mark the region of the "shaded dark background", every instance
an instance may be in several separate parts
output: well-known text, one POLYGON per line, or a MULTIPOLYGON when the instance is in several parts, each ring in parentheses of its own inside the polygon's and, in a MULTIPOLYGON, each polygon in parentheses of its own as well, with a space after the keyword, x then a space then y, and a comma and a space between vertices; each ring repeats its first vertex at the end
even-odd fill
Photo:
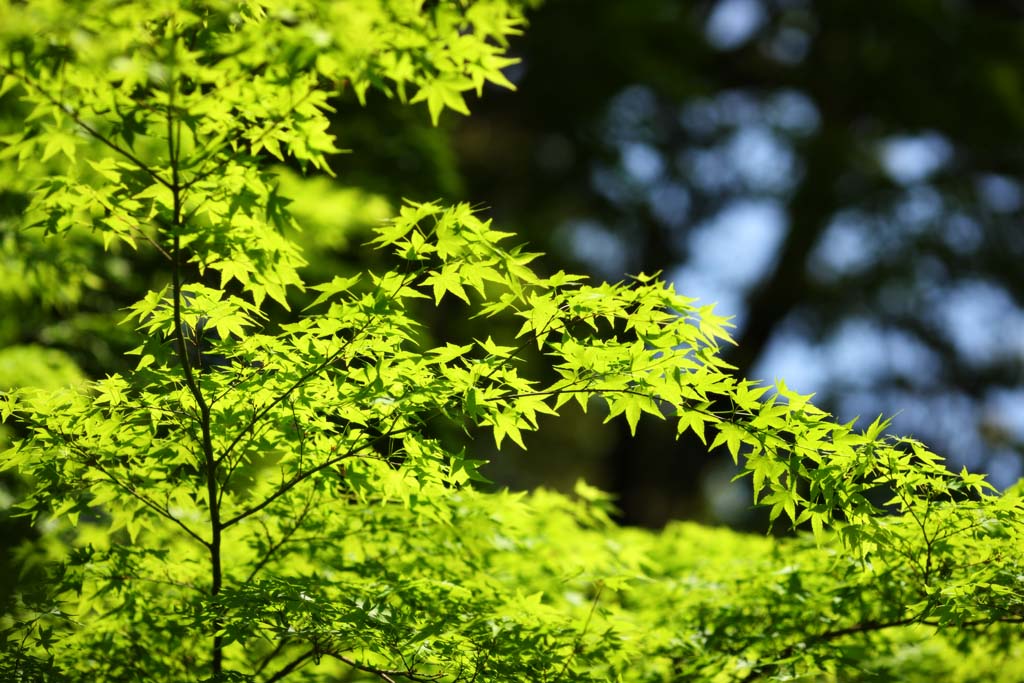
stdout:
MULTIPOLYGON (((490 90, 465 120, 446 113, 440 130, 393 139, 359 180, 393 193, 396 169, 402 171, 405 196, 468 199, 487 207, 502 228, 514 230, 548 255, 548 266, 582 269, 599 279, 620 280, 627 273, 662 271, 683 293, 719 303, 719 310, 735 316, 737 346, 729 356, 745 377, 785 380, 843 420, 895 414, 893 431, 922 438, 955 465, 986 471, 998 487, 1021 477, 1024 440, 1024 332, 1021 216, 1024 208, 1024 3, 910 0, 870 3, 857 0, 725 0, 698 2, 663 0, 552 0, 532 14, 531 25, 512 50, 523 62, 508 71, 518 92, 490 90)), ((547 423, 523 456, 511 452, 495 459, 490 474, 515 488, 547 483, 565 487, 579 474, 618 495, 624 522, 656 526, 675 516, 756 526, 743 485, 727 485, 734 473, 727 457, 706 454, 698 443, 674 441, 671 428, 647 422, 631 441, 624 428, 576 415, 547 423)), ((361 158, 361 140, 384 139, 390 106, 379 102, 339 135, 361 158)), ((422 112, 390 114, 414 121, 422 112)))

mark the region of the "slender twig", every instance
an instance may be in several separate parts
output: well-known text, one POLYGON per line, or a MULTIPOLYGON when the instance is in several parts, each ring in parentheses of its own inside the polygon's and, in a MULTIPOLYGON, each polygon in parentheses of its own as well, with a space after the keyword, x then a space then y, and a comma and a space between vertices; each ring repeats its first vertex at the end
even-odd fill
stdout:
POLYGON ((336 652, 324 651, 319 654, 336 659, 355 669, 376 675, 389 683, 395 683, 394 677, 398 677, 419 683, 431 683, 440 679, 447 675, 444 671, 434 674, 420 674, 413 670, 389 670, 362 663, 336 652))
MULTIPOLYGON (((252 569, 246 578, 242 583, 249 584, 255 577, 270 561, 277 552, 281 548, 289 541, 300 528, 311 510, 313 496, 309 496, 306 501, 302 510, 297 517, 289 530, 283 534, 279 540, 271 546, 256 565, 252 569)), ((270 536, 268 532, 266 540, 270 541, 270 536)))
MULTIPOLYGON (((243 459, 242 455, 231 460, 224 469, 224 474, 221 483, 218 502, 221 503, 225 494, 229 491, 229 486, 232 478, 237 468, 241 466, 243 459)), ((258 434, 254 431, 251 435, 251 438, 255 438, 258 434)), ((254 404, 251 411, 255 414, 256 409, 254 404)), ((223 458, 218 460, 218 466, 223 462, 223 458)))
MULTIPOLYGON (((258 411, 236 435, 219 456, 218 462, 229 456, 244 436, 252 430, 256 424, 278 405, 290 397, 292 393, 326 369, 366 331, 379 317, 375 314, 367 317, 366 321, 337 349, 293 382, 287 389, 258 411)), ((406 287, 415 273, 406 275, 396 289, 388 297, 393 300, 406 287)))
POLYGON ((208 548, 210 543, 204 539, 181 520, 173 515, 167 510, 148 497, 141 493, 137 489, 123 481, 98 462, 97 458, 86 451, 76 444, 62 433, 60 435, 68 447, 77 452, 83 457, 86 465, 100 472, 111 482, 141 502, 162 517, 175 524, 189 536, 208 548))
POLYGON ((574 641, 571 653, 566 657, 562 668, 556 677, 556 681, 563 678, 573 659, 579 651, 580 645, 588 629, 604 587, 604 582, 598 582, 596 591, 587 616, 583 626, 581 630, 574 641))
MULTIPOLYGON (((288 120, 288 116, 294 112, 296 108, 302 104, 312 94, 312 90, 301 98, 281 117, 273 122, 272 125, 262 131, 261 134, 251 141, 249 145, 259 143, 282 124, 288 120)), ((182 189, 187 191, 197 184, 201 182, 211 175, 222 169, 227 159, 208 169, 199 171, 191 178, 183 184, 182 189)), ((217 150, 207 158, 212 160, 220 150, 217 150)), ((230 135, 225 134, 225 140, 230 139, 230 135)))
POLYGON ((266 679, 263 683, 274 683, 281 680, 298 668, 305 664, 309 660, 313 658, 317 653, 316 649, 311 649, 297 657, 266 679))
POLYGON ((94 138, 106 146, 129 160, 158 183, 169 189, 173 188, 173 183, 166 180, 130 151, 118 145, 82 119, 80 115, 72 108, 50 94, 41 86, 37 84, 25 74, 6 66, 0 66, 0 72, 13 76, 40 94, 52 104, 69 116, 76 124, 94 138))
POLYGON ((244 376, 237 377, 220 391, 219 393, 210 400, 210 404, 211 408, 227 395, 252 379, 262 376, 270 369, 265 366, 258 366, 253 365, 248 368, 251 372, 244 376))
POLYGON ((365 441, 355 444, 346 452, 331 458, 308 470, 299 472, 259 503, 247 509, 224 522, 221 528, 226 529, 248 517, 261 511, 296 486, 315 474, 356 455, 364 449, 383 439, 392 437, 409 429, 394 430, 396 420, 392 422, 392 428, 386 432, 365 441))
MULTIPOLYGON (((939 628, 943 626, 939 621, 924 619, 919 615, 885 622, 869 620, 847 627, 827 631, 801 640, 797 643, 787 646, 780 651, 777 659, 782 660, 788 658, 796 648, 819 643, 826 643, 839 638, 852 635, 865 634, 909 625, 918 624, 939 628)), ((1024 623, 1024 616, 1013 615, 994 619, 979 619, 965 621, 955 625, 959 628, 979 626, 989 626, 995 623, 1014 624, 1024 623)), ((758 678, 763 673, 760 667, 754 667, 740 683, 748 683, 758 678)))
POLYGON ((267 666, 278 656, 288 643, 287 638, 282 638, 277 643, 275 647, 268 653, 262 657, 253 675, 260 675, 267 666))
POLYGON ((114 205, 108 202, 96 192, 90 188, 94 200, 112 215, 127 226, 131 230, 137 233, 147 242, 159 252, 166 260, 171 261, 173 260, 171 256, 157 241, 147 234, 137 225, 123 216, 117 214, 114 205))
POLYGON ((224 522, 221 528, 226 529, 267 507, 294 487, 314 474, 330 467, 354 455, 353 453, 346 453, 330 459, 311 469, 296 474, 261 502, 247 509, 224 522))
POLYGON ((356 335, 361 334, 369 324, 372 318, 370 318, 352 339, 348 340, 323 360, 294 381, 286 390, 277 396, 261 409, 255 412, 253 416, 237 434, 219 456, 219 462, 228 457, 244 436, 251 433, 254 427, 271 411, 278 405, 284 401, 295 391, 332 364, 337 357, 346 350, 355 339, 356 335))
POLYGON ((140 582, 169 586, 186 589, 200 594, 205 596, 205 590, 188 583, 177 581, 170 579, 159 579, 151 578, 135 575, 128 575, 125 578, 140 582))

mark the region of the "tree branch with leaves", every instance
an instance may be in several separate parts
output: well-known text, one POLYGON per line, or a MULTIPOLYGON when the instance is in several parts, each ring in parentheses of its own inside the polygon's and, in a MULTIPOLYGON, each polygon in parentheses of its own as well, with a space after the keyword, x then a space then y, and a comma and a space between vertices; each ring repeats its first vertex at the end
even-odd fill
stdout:
POLYGON ((891 633, 925 629, 948 647, 999 642, 1019 624, 1024 608, 1019 582, 1022 504, 1018 490, 997 494, 977 474, 951 472, 923 444, 887 436, 881 418, 860 432, 835 420, 781 382, 771 388, 735 375, 720 353, 730 343, 727 319, 648 274, 601 286, 562 272, 543 277, 532 265, 538 258, 465 204, 407 201, 368 244, 394 267, 309 284, 274 166, 291 163, 313 177, 330 173, 332 98, 375 90, 404 104, 424 102, 435 124, 444 110, 466 113, 465 94, 490 82, 507 88, 505 49, 523 25, 523 6, 514 2, 181 2, 5 3, 3 92, 26 111, 23 131, 5 136, 0 162, 37 175, 21 229, 40 228, 54 240, 93 230, 107 249, 153 249, 163 256, 163 287, 144 293, 123 318, 135 333, 135 369, 57 391, 25 387, 4 393, 1 416, 21 433, 0 461, 28 483, 18 508, 39 526, 49 585, 23 588, 0 629, 1 673, 13 680, 281 681, 286 680, 585 681, 747 678, 837 672, 870 636, 895 654, 906 642, 891 633), (682 525, 657 534, 613 527, 606 496, 582 483, 573 498, 541 490, 527 495, 481 489, 485 434, 502 450, 572 403, 636 427, 641 418, 669 420, 731 456, 753 483, 755 502, 810 536, 777 541, 682 525), (465 314, 517 332, 436 344, 421 321, 422 310, 451 303, 465 314), (547 375, 523 361, 535 349, 548 361, 547 375), (290 305, 307 288, 318 294, 299 314, 290 305))

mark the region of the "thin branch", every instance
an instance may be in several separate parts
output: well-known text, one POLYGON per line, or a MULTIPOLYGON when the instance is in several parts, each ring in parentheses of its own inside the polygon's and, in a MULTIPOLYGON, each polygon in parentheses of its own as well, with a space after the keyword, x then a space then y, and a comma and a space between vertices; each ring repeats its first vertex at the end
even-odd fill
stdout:
MULTIPOLYGON (((228 457, 244 436, 250 433, 257 423, 279 404, 288 398, 291 394, 325 369, 355 340, 356 336, 352 337, 322 361, 293 382, 286 390, 261 409, 255 412, 253 416, 241 430, 236 435, 220 455, 218 461, 222 461, 228 457)), ((371 318, 366 323, 355 335, 361 334, 369 324, 371 318)))
POLYGON ((201 595, 206 595, 204 590, 191 584, 179 581, 175 581, 171 579, 157 579, 134 575, 127 575, 127 578, 136 581, 146 583, 169 586, 186 589, 201 595))
POLYGON ((174 196, 173 245, 172 294, 173 312, 178 358, 182 365, 185 381, 200 410, 201 417, 200 422, 204 422, 209 413, 209 408, 197 383, 188 354, 181 311, 182 287, 181 277, 180 214, 180 194, 177 190, 175 182, 175 187, 172 191, 174 196))
POLYGON ((352 456, 351 452, 332 458, 309 470, 297 473, 273 493, 258 504, 242 512, 222 523, 221 527, 223 531, 248 517, 261 511, 300 483, 316 473, 334 465, 352 456))
POLYGON ((264 375, 266 368, 263 366, 258 366, 253 365, 245 369, 252 371, 245 376, 241 376, 237 377, 231 382, 219 393, 210 400, 210 404, 211 408, 223 398, 231 392, 250 380, 264 375))
POLYGON ((380 668, 359 662, 336 652, 325 651, 319 654, 336 659, 355 669, 376 675, 389 683, 395 683, 394 677, 398 677, 419 683, 431 683, 439 680, 448 674, 442 672, 427 675, 418 673, 413 670, 392 670, 380 668))
MULTIPOLYGON (((245 584, 249 584, 260 570, 268 564, 276 552, 288 542, 300 528, 311 509, 313 496, 310 496, 306 501, 302 510, 291 527, 277 542, 272 544, 268 550, 260 560, 253 568, 243 582, 245 584)), ((271 539, 268 531, 267 540, 271 539)))
POLYGON ((316 656, 317 652, 314 648, 300 655, 269 677, 263 683, 274 683, 281 680, 288 675, 303 665, 309 660, 316 656))
POLYGON ((564 676, 570 665, 574 657, 579 651, 580 644, 588 629, 604 587, 604 582, 599 582, 586 619, 580 632, 575 639, 573 645, 571 654, 565 658, 563 666, 555 680, 561 680, 564 676))
MULTIPOLYGON (((290 119, 287 117, 313 93, 312 88, 306 95, 301 98, 287 111, 285 115, 275 121, 258 136, 250 142, 250 147, 254 144, 261 143, 265 138, 282 124, 290 119)), ((221 162, 212 167, 207 170, 200 170, 190 179, 182 184, 182 189, 186 192, 192 188, 192 187, 223 168, 225 162, 221 162)), ((212 160, 220 150, 216 150, 207 158, 212 160)), ((230 135, 226 134, 224 140, 230 139, 230 135)), ((222 148, 228 146, 223 143, 222 148)), ((237 128, 241 131, 241 125, 237 128)))
MULTIPOLYGON (((240 455, 227 463, 221 484, 219 493, 218 504, 221 504, 226 491, 228 491, 229 485, 236 469, 241 466, 244 458, 240 455)), ((224 462, 224 457, 217 460, 218 467, 224 462)), ((254 404, 252 407, 253 414, 257 413, 254 404)), ((256 433, 252 433, 250 438, 255 438, 256 433)))
POLYGON ((296 486, 318 472, 333 466, 344 460, 355 456, 362 450, 383 439, 388 438, 408 430, 393 430, 396 421, 392 421, 392 429, 364 442, 354 445, 345 453, 329 459, 311 469, 297 473, 289 480, 283 484, 274 492, 258 504, 238 514, 232 518, 222 523, 221 530, 225 529, 262 510, 296 486))
POLYGON ((277 657, 288 643, 287 639, 282 638, 278 641, 276 646, 268 653, 262 657, 253 675, 260 675, 269 664, 272 661, 277 657))
MULTIPOLYGON (((563 388, 530 392, 519 393, 511 391, 496 397, 500 400, 506 400, 533 397, 554 396, 562 394, 595 393, 631 395, 650 399, 652 394, 632 389, 597 387, 588 388, 574 389, 563 388)), ((695 412, 699 412, 712 416, 719 417, 713 412, 694 409, 695 412)), ((590 378, 581 378, 578 382, 594 381, 590 378)))
POLYGON ((183 522, 168 511, 146 496, 140 493, 132 486, 122 481, 98 462, 96 458, 74 443, 65 435, 61 433, 60 435, 67 446, 84 457, 86 465, 102 473, 109 480, 117 486, 134 497, 162 517, 173 523, 183 530, 186 534, 204 546, 209 548, 209 542, 204 539, 183 522))
POLYGON ((826 642, 849 635, 864 633, 875 632, 892 628, 918 623, 928 623, 923 621, 918 617, 909 617, 889 622, 879 622, 870 620, 862 623, 847 627, 824 632, 813 637, 811 641, 818 642, 826 642))
POLYGON ((129 160, 158 183, 169 189, 172 189, 172 182, 164 179, 144 162, 128 150, 121 147, 84 121, 74 109, 51 95, 41 86, 35 83, 28 76, 9 67, 0 66, 0 72, 5 73, 19 79, 25 84, 35 90, 51 103, 65 113, 81 128, 98 141, 129 160))
MULTIPOLYGON (((807 644, 824 643, 846 636, 871 633, 898 627, 920 624, 940 628, 945 626, 938 621, 925 619, 917 616, 886 622, 870 620, 847 627, 824 632, 785 647, 779 652, 778 659, 780 660, 788 658, 796 648, 807 644)), ((1024 616, 1017 615, 990 619, 980 619, 966 621, 955 625, 959 628, 992 625, 997 623, 1016 624, 1024 623, 1024 616)), ((741 683, 748 683, 758 678, 762 673, 760 668, 754 667, 741 683)))
MULTIPOLYGON (((366 321, 353 334, 351 338, 347 340, 336 350, 292 383, 285 391, 274 398, 271 402, 255 413, 245 426, 235 436, 218 458, 218 463, 227 458, 244 436, 252 430, 258 422, 264 418, 267 414, 307 382, 327 368, 376 320, 377 314, 369 316, 366 321)), ((415 273, 406 275, 395 291, 388 296, 393 300, 405 288, 415 273)))
MULTIPOLYGON (((845 636, 879 631, 920 622, 920 617, 911 617, 890 622, 867 621, 848 627, 824 632, 785 647, 778 653, 777 660, 783 660, 789 657, 796 648, 811 643, 827 642, 845 636)), ((762 667, 754 666, 745 677, 739 683, 750 683, 761 676, 765 668, 775 665, 775 662, 769 662, 762 667)))
POLYGON ((167 261, 173 261, 171 255, 155 240, 147 234, 137 225, 123 216, 116 214, 114 205, 109 203, 94 190, 91 189, 94 200, 96 201, 113 216, 123 223, 131 230, 135 232, 159 252, 167 261))

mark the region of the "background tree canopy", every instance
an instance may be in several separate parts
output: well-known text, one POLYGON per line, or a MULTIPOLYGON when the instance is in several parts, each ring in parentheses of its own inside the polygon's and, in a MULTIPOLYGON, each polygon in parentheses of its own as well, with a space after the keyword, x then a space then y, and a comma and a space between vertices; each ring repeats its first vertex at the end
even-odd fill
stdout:
MULTIPOLYGON (((1024 130, 1024 13, 1018 3, 899 0, 883 3, 762 0, 595 2, 549 2, 531 14, 531 27, 512 49, 524 61, 509 71, 517 91, 495 90, 475 105, 473 117, 448 120, 436 139, 425 132, 419 144, 379 143, 385 122, 362 143, 350 123, 339 130, 348 147, 380 156, 381 178, 404 177, 403 193, 455 196, 483 204, 555 260, 614 282, 627 273, 662 271, 681 288, 735 316, 738 345, 728 356, 743 375, 767 379, 782 376, 845 419, 887 412, 900 432, 917 434, 957 462, 989 471, 1000 487, 1020 478, 1024 422, 1021 295, 1022 141, 1024 130), (437 155, 439 137, 451 140, 455 151, 437 155)), ((620 495, 627 521, 657 524, 678 516, 744 522, 748 502, 721 487, 733 474, 705 456, 693 440, 676 445, 669 432, 643 428, 640 442, 627 442, 625 432, 578 424, 500 476, 524 486, 544 481, 570 482, 581 470, 620 495)))

